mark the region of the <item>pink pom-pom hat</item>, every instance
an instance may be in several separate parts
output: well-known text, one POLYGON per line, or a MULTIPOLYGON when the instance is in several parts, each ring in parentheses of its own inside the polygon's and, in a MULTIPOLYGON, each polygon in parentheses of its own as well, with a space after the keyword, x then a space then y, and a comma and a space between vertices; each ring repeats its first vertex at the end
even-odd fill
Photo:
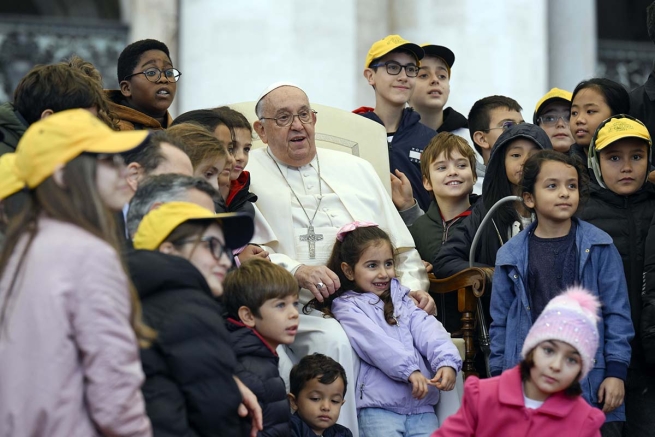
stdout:
POLYGON ((530 330, 524 342, 521 354, 524 359, 539 343, 549 340, 557 340, 565 342, 576 348, 582 358, 582 368, 580 379, 584 378, 593 367, 595 354, 599 344, 598 323, 599 319, 598 312, 601 304, 596 297, 581 287, 571 287, 560 295, 552 299, 546 306, 530 330))

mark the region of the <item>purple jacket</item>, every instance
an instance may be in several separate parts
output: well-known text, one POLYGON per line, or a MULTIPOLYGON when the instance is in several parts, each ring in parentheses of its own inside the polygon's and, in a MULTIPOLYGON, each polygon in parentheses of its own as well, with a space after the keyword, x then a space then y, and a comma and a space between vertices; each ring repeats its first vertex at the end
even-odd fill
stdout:
POLYGON ((345 331, 353 348, 361 360, 357 384, 356 400, 358 409, 365 408, 380 408, 404 415, 434 412, 434 406, 439 402, 439 390, 430 386, 427 396, 420 400, 412 397, 412 386, 408 379, 411 373, 419 369, 426 378, 432 378, 439 368, 449 366, 459 372, 462 364, 460 356, 448 333, 437 319, 416 306, 408 295, 410 290, 399 283, 397 279, 393 279, 391 285, 391 293, 397 325, 389 325, 384 318, 384 305, 377 295, 370 293, 362 293, 347 291, 332 303, 332 312, 345 331))

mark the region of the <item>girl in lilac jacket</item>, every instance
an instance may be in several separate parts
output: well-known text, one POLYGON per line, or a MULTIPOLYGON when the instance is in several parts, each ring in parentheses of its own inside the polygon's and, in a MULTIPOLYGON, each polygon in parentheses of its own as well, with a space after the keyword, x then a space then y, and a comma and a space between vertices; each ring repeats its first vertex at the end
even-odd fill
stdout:
POLYGON ((439 390, 453 390, 457 373, 461 368, 461 358, 449 335, 438 320, 417 307, 408 295, 410 290, 402 286, 395 277, 394 250, 388 235, 371 222, 355 222, 343 227, 339 233, 327 266, 339 276, 341 289, 324 302, 311 301, 310 305, 332 315, 340 322, 361 362, 356 387, 356 395, 360 436, 430 435, 439 425, 434 409, 439 400, 439 390))

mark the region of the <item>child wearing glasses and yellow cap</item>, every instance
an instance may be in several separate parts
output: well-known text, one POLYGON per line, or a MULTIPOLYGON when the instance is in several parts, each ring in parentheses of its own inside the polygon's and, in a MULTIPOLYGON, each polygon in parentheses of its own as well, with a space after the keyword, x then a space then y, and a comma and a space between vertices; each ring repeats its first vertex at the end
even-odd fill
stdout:
MULTIPOLYGON (((650 280, 655 264, 652 259, 644 266, 644 259, 652 250, 647 238, 655 209, 655 186, 647 180, 651 151, 651 139, 647 128, 639 121, 627 115, 620 114, 612 116, 601 122, 590 140, 588 158, 588 165, 593 173, 589 199, 577 215, 582 219, 607 232, 611 237, 622 258, 629 297, 632 322, 636 333, 632 343, 632 357, 628 368, 622 368, 620 373, 613 375, 618 378, 616 391, 622 400, 625 394, 625 403, 612 412, 607 412, 609 426, 620 427, 626 419, 624 435, 637 435, 641 423, 647 423, 655 405, 655 376, 645 359, 645 352, 639 332, 641 318, 643 275, 646 269, 647 288, 655 287, 655 283, 650 280)), ((652 231, 649 238, 655 238, 652 231)))
POLYGON ((139 359, 138 340, 146 345, 154 334, 139 322, 140 308, 119 256, 116 227, 112 213, 120 211, 130 195, 125 179, 125 167, 119 154, 141 146, 148 136, 148 132, 115 133, 87 110, 77 109, 58 112, 30 126, 20 140, 15 157, 15 172, 28 192, 20 213, 9 225, 0 259, 0 422, 7 435, 78 435, 151 436, 152 432, 140 389, 144 379, 139 359))
POLYGON ((537 102, 533 116, 533 123, 542 128, 548 135, 551 141, 554 150, 564 153, 568 152, 571 146, 575 141, 572 136, 569 126, 571 111, 571 103, 572 93, 568 91, 557 88, 553 88, 547 93, 537 102))
POLYGON ((232 264, 232 248, 244 246, 252 237, 254 226, 251 218, 238 214, 217 214, 194 203, 182 202, 167 202, 147 213, 139 224, 133 240, 135 251, 129 254, 129 264, 131 275, 142 302, 144 320, 157 331, 158 335, 152 347, 141 351, 143 367, 146 377, 142 390, 155 435, 242 435, 239 414, 246 416, 246 409, 253 411, 252 430, 261 430, 261 411, 253 394, 235 377, 237 361, 226 330, 222 307, 218 300, 223 294, 223 281, 232 264))
POLYGON ((423 186, 420 165, 421 154, 431 139, 436 135, 436 131, 420 123, 420 115, 411 108, 405 106, 412 96, 421 61, 424 56, 423 48, 404 39, 398 35, 390 35, 372 45, 366 57, 363 74, 369 85, 373 87, 376 103, 375 108, 361 107, 352 111, 384 126, 386 130, 392 182, 392 198, 404 221, 409 225, 428 208, 431 200, 430 195, 423 186))

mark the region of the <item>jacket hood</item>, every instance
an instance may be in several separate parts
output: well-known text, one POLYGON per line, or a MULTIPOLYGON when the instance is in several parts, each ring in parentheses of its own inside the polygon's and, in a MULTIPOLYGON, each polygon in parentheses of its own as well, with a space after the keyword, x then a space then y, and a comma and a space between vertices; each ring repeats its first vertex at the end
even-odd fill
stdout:
POLYGON ((210 289, 206 281, 198 269, 187 260, 181 257, 165 254, 157 251, 141 250, 132 250, 127 253, 127 264, 131 279, 136 288, 141 299, 165 290, 198 289, 213 297, 210 289))
POLYGON ((601 186, 598 183, 594 178, 590 178, 589 189, 589 195, 600 199, 609 204, 619 208, 627 208, 629 204, 639 202, 649 198, 655 196, 655 185, 647 180, 641 188, 634 193, 627 196, 617 194, 609 189, 601 186))
POLYGON ((455 130, 464 128, 468 130, 468 121, 466 117, 460 113, 449 107, 443 110, 443 123, 437 130, 437 132, 451 132, 455 130))
POLYGON ((494 183, 494 179, 505 175, 505 165, 504 161, 506 148, 510 143, 517 139, 526 139, 531 141, 537 145, 538 149, 545 150, 553 150, 550 139, 543 129, 531 123, 522 123, 513 126, 502 133, 494 145, 492 149, 489 161, 487 165, 486 175, 492 177, 485 177, 483 184, 483 198, 489 189, 490 185, 494 183))

